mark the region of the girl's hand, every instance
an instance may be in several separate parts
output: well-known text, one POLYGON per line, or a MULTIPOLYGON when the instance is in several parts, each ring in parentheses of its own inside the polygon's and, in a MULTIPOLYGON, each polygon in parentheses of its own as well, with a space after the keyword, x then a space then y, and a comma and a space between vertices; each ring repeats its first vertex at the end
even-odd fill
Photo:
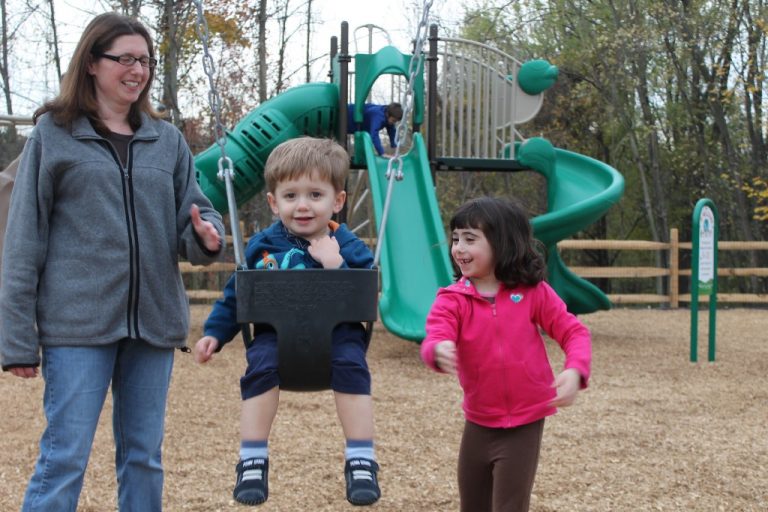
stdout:
POLYGON ((215 351, 218 347, 218 340, 212 336, 205 336, 197 341, 193 349, 193 354, 196 362, 201 364, 205 363, 212 358, 215 351))
POLYGON ((310 245, 308 249, 310 256, 320 263, 323 267, 333 269, 341 267, 343 263, 343 259, 340 253, 340 248, 338 242, 334 237, 328 236, 324 236, 310 241, 310 245))
POLYGON ((203 242, 207 250, 211 252, 217 252, 221 249, 222 243, 221 236, 211 222, 202 219, 199 208, 196 204, 192 204, 190 211, 191 221, 194 229, 199 237, 203 242))
POLYGON ((576 369, 571 368, 563 371, 557 376, 553 385, 557 392, 556 398, 549 405, 553 407, 566 407, 572 405, 575 401, 578 392, 580 388, 581 376, 576 369))
POLYGON ((456 347, 454 342, 450 340, 444 340, 435 345, 434 353, 435 357, 435 362, 438 368, 451 375, 457 375, 457 364, 456 347))

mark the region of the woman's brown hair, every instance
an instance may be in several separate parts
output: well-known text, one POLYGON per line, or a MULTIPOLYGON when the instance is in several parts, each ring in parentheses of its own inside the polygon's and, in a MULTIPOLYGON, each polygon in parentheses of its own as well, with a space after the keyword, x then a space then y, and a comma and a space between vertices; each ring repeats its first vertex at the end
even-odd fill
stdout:
MULTIPOLYGON (((51 112, 55 122, 61 125, 70 126, 74 120, 83 115, 89 118, 98 133, 110 132, 98 117, 98 102, 96 97, 94 81, 88 70, 95 56, 108 51, 116 38, 127 35, 139 35, 146 40, 150 58, 154 58, 154 49, 151 37, 145 26, 135 19, 115 13, 104 13, 94 18, 85 29, 80 39, 61 83, 59 95, 36 110, 33 116, 35 124, 42 113, 51 112)), ((136 102, 131 105, 128 117, 129 124, 136 131, 141 124, 141 114, 145 113, 154 118, 159 118, 160 114, 152 107, 149 98, 149 90, 155 75, 155 68, 150 68, 149 80, 136 102)))

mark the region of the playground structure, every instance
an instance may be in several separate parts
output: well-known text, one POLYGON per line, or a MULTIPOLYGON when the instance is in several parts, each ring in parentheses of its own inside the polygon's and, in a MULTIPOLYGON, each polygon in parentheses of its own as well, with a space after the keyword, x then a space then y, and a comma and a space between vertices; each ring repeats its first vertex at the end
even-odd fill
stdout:
MULTIPOLYGON (((377 226, 386 221, 386 231, 379 241, 381 288, 379 307, 382 323, 395 335, 416 342, 424 337, 424 320, 438 288, 451 283, 452 271, 433 178, 435 172, 449 170, 537 171, 547 181, 547 212, 532 219, 535 236, 547 246, 549 281, 574 314, 610 308, 610 301, 597 287, 573 274, 561 260, 555 245, 599 219, 623 194, 623 178, 615 169, 592 158, 555 148, 543 138, 524 139, 515 127, 533 118, 541 107, 544 91, 556 80, 557 69, 544 61, 521 62, 486 45, 458 39, 439 39, 436 26, 430 27, 428 56, 418 63, 417 73, 409 74, 413 57, 387 45, 374 53, 349 54, 347 23, 342 24, 340 49, 334 37, 331 43, 331 80, 327 83, 311 83, 294 87, 261 104, 227 133, 226 152, 233 164, 235 204, 242 205, 263 188, 263 168, 270 151, 285 140, 306 135, 335 138, 347 147, 347 103, 355 103, 354 121, 361 123, 364 103, 379 76, 412 77, 412 117, 403 120, 413 126, 413 137, 401 142, 406 152, 397 160, 403 178, 392 187, 392 208, 385 209, 392 159, 377 155, 368 132, 355 131, 352 167, 366 170, 377 226), (419 130, 426 124, 426 142, 419 130)), ((217 177, 219 150, 214 146, 195 157, 200 185, 219 211, 228 210, 225 185, 217 177)))

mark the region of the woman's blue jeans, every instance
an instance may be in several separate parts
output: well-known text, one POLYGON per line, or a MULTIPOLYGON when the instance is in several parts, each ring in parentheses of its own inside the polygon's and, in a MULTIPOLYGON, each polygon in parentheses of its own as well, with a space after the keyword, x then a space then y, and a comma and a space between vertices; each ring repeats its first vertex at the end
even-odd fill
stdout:
POLYGON ((47 425, 40 441, 40 454, 26 492, 22 512, 44 511, 75 512, 100 413, 111 382, 113 401, 113 426, 119 511, 124 512, 153 512, 162 510, 163 471, 161 458, 166 402, 174 356, 174 349, 159 349, 139 340, 126 339, 109 345, 85 347, 42 347, 42 374, 45 381, 44 408, 47 425))

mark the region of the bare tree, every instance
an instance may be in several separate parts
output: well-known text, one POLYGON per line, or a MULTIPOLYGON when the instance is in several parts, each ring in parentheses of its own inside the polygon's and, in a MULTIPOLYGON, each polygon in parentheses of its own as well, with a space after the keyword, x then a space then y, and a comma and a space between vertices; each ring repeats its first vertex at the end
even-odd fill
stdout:
POLYGON ((306 25, 306 47, 305 60, 306 78, 305 80, 308 84, 311 80, 311 63, 312 61, 310 51, 311 44, 312 22, 312 0, 307 0, 307 7, 306 14, 307 12, 306 25))
POLYGON ((0 76, 2 79, 2 84, 5 97, 6 107, 8 115, 13 115, 13 108, 10 85, 9 65, 10 41, 11 39, 9 33, 6 0, 0 0, 0 14, 2 26, 0 28, 2 32, 2 42, 0 66, 0 76))
POLYGON ((116 3, 115 10, 121 12, 125 15, 132 17, 138 17, 140 13, 142 5, 142 0, 120 0, 116 3))
POLYGON ((58 79, 61 80, 62 75, 61 66, 61 61, 59 51, 59 45, 57 29, 57 25, 54 4, 53 0, 48 0, 49 8, 49 17, 52 34, 51 47, 53 51, 53 57, 58 79))
POLYGON ((162 105, 166 110, 169 121, 183 130, 183 121, 178 101, 178 75, 180 38, 184 31, 180 29, 180 23, 179 8, 185 9, 182 2, 176 2, 172 0, 163 0, 160 11, 161 18, 159 31, 161 40, 159 55, 162 62, 162 105))
POLYGON ((0 76, 6 103, 6 107, 8 115, 13 115, 12 90, 10 84, 11 73, 9 56, 10 57, 14 40, 17 32, 25 21, 34 15, 38 7, 34 5, 26 4, 27 10, 20 13, 18 21, 14 27, 9 26, 10 21, 9 18, 6 0, 0 0, 0 12, 2 39, 0 43, 2 45, 0 61, 0 76))
MULTIPOLYGON (((311 7, 311 1, 307 4, 301 4, 297 7, 292 7, 290 0, 280 0, 283 2, 277 6, 278 13, 276 19, 278 26, 278 50, 274 92, 277 94, 283 91, 287 87, 287 82, 290 77, 285 75, 286 63, 286 53, 292 38, 303 29, 303 22, 297 25, 293 25, 288 21, 298 18, 298 15, 302 14, 302 9, 311 7)), ((311 30, 309 26, 307 30, 311 30)))
POLYGON ((258 35, 257 33, 258 73, 258 88, 259 102, 262 103, 267 100, 268 96, 267 75, 266 25, 268 16, 267 13, 267 0, 259 0, 259 5, 257 15, 258 22, 257 27, 258 35))

